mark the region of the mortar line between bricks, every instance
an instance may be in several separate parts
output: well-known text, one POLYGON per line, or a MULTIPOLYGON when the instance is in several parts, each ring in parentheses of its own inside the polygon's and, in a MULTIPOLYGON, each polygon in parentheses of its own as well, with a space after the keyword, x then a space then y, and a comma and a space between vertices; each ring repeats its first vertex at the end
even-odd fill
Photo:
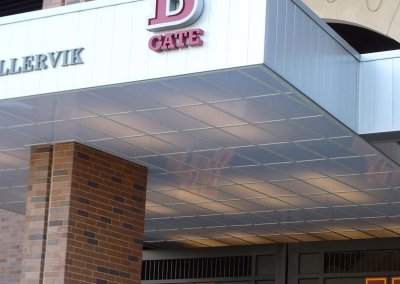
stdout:
POLYGON ((43 275, 42 282, 43 283, 45 283, 45 274, 46 268, 48 261, 46 256, 47 252, 47 242, 49 238, 49 232, 50 212, 50 207, 53 188, 53 176, 55 160, 55 152, 56 148, 54 144, 52 147, 51 164, 51 166, 49 176, 50 177, 48 180, 50 184, 49 186, 47 208, 47 216, 45 216, 46 220, 45 219, 46 226, 45 231, 46 229, 46 237, 44 241, 44 259, 43 264, 41 268, 41 274, 43 275))

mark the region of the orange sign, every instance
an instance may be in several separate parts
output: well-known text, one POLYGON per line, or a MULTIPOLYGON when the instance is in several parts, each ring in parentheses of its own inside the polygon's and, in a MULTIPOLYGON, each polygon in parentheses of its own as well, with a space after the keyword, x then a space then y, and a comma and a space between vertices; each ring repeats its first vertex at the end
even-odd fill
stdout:
MULTIPOLYGON (((387 284, 387 278, 385 277, 372 277, 370 278, 366 278, 365 280, 365 284, 387 284)), ((400 284, 400 282, 398 283, 395 284, 400 284)))
POLYGON ((392 277, 391 280, 391 284, 400 284, 400 277, 392 277))

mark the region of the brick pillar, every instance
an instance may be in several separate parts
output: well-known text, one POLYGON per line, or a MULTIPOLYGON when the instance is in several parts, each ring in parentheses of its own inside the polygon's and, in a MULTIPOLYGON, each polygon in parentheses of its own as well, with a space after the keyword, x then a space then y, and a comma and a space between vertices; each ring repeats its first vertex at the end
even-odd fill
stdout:
POLYGON ((64 143, 51 146, 38 146, 32 148, 29 198, 27 204, 25 235, 23 248, 24 256, 21 283, 28 284, 88 283, 109 284, 140 283, 142 245, 144 225, 145 199, 147 172, 146 168, 77 143, 64 143))
POLYGON ((43 146, 41 147, 33 147, 31 153, 30 167, 29 184, 27 196, 27 202, 25 222, 25 231, 23 239, 23 251, 22 272, 21 283, 38 284, 43 282, 43 269, 46 243, 45 238, 47 234, 47 225, 49 201, 49 197, 51 182, 51 167, 53 160, 53 148, 50 146, 43 146))
POLYGON ((63 6, 65 5, 65 0, 43 0, 43 4, 42 8, 44 9, 56 7, 63 6))
POLYGON ((20 214, 1 209, 0 210, 0 283, 5 284, 15 284, 20 282, 22 250, 22 245, 23 229, 25 220, 25 216, 20 214))
POLYGON ((94 0, 43 0, 43 9, 51 8, 56 7, 73 4, 78 3, 80 3, 92 1, 94 0))

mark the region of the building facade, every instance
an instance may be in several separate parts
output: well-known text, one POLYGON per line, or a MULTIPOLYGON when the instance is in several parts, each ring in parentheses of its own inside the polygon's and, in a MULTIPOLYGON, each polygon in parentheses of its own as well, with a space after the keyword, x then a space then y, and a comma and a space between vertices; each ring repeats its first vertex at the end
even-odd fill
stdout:
POLYGON ((400 114, 400 64, 398 51, 359 54, 301 1, 297 0, 157 0, 103 0, 71 5, 62 1, 44 1, 43 10, 0 17, 0 37, 5 40, 0 47, 0 283, 89 283, 104 284, 127 283, 177 283, 294 284, 335 283, 397 284, 400 280, 400 170, 399 166, 400 114))

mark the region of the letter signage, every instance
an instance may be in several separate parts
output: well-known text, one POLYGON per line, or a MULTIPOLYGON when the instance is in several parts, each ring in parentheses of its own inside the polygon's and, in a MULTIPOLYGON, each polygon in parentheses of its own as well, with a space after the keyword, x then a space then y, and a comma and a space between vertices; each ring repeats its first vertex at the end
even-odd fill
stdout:
POLYGON ((56 52, 50 52, 46 54, 40 54, 24 56, 20 59, 16 58, 12 58, 8 60, 0 60, 0 77, 3 76, 28 72, 45 70, 51 67, 55 69, 61 64, 62 67, 65 67, 73 65, 84 64, 81 54, 85 48, 77 48, 75 49, 58 51, 56 52))
POLYGON ((160 31, 168 30, 185 27, 189 26, 198 20, 202 13, 204 4, 204 0, 156 0, 155 7, 155 17, 148 19, 147 30, 155 32, 160 31))
POLYGON ((149 48, 155 52, 159 52, 178 49, 179 48, 185 48, 190 46, 194 47, 195 46, 202 46, 203 42, 200 35, 204 35, 204 31, 201 29, 190 29, 188 30, 174 33, 170 33, 163 35, 156 35, 151 38, 149 42, 149 48))
MULTIPOLYGON (((204 0, 155 0, 155 15, 147 20, 147 31, 156 32, 180 28, 189 26, 196 22, 202 14, 204 5, 204 0)), ((186 48, 189 47, 202 46, 204 41, 200 38, 205 34, 202 29, 197 28, 174 32, 175 33, 158 34, 151 37, 148 43, 150 49, 156 52, 160 52, 186 48)))

